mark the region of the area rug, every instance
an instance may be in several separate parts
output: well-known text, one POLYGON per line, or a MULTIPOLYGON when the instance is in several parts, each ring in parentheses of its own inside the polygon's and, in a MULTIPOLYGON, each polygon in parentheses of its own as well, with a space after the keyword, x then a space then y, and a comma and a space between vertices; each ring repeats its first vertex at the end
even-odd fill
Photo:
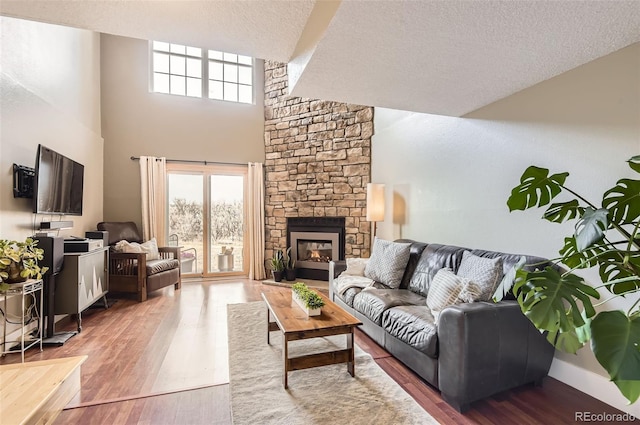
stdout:
MULTIPOLYGON (((267 322, 267 308, 264 302, 228 305, 229 368, 232 416, 234 424, 354 424, 439 424, 375 363, 372 357, 356 346, 355 379, 348 374, 346 364, 333 365, 290 372, 286 391, 282 383, 282 340, 280 332, 271 332, 271 346, 266 342, 267 322)), ((330 347, 346 347, 346 339, 344 335, 325 338, 317 338, 291 342, 289 346, 289 357, 323 351, 330 347)))

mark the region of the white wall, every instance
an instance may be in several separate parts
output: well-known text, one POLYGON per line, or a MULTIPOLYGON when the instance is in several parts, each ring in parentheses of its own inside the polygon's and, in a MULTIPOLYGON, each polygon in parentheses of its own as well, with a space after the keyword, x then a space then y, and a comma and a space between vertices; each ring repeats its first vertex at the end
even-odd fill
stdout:
POLYGON ((162 94, 150 92, 149 43, 143 40, 103 34, 101 38, 102 56, 102 131, 105 141, 105 221, 141 221, 139 162, 130 160, 131 156, 164 156, 170 159, 189 160, 200 160, 239 163, 264 162, 264 107, 262 94, 264 90, 263 60, 256 60, 255 71, 255 82, 256 104, 252 105, 162 94))
POLYGON ((2 67, 0 75, 0 194, 0 239, 22 239, 34 233, 34 223, 38 226, 40 221, 59 220, 59 216, 33 215, 31 200, 13 198, 12 163, 34 167, 37 147, 40 143, 85 165, 83 216, 70 216, 63 218, 74 221, 74 229, 62 231, 61 235, 83 235, 85 230, 95 229, 95 222, 102 220, 103 190, 103 144, 100 132, 100 53, 99 36, 94 32, 4 17, 0 17, 1 37, 0 63, 2 67))
MULTIPOLYGON (((639 178, 625 165, 625 160, 640 153, 640 44, 635 44, 518 93, 461 118, 438 116, 375 108, 375 134, 372 144, 372 183, 386 183, 387 212, 385 221, 379 224, 378 236, 389 239, 403 237, 421 241, 536 255, 553 258, 563 245, 563 238, 572 232, 571 224, 559 225, 540 219, 543 210, 509 213, 506 200, 527 165, 537 165, 558 172, 571 172, 566 184, 599 204, 603 192, 623 177, 639 178)), ((588 347, 575 356, 558 353, 552 366, 551 375, 640 418, 640 402, 629 407, 597 362, 588 347)), ((584 276, 594 285, 600 284, 596 273, 589 271, 584 276)), ((607 305, 613 308, 631 304, 623 301, 607 305)))

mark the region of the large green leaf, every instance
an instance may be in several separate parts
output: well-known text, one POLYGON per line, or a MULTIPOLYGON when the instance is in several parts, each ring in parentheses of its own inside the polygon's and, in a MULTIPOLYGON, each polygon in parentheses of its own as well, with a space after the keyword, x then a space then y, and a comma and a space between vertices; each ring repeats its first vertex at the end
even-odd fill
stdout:
POLYGON ((524 172, 520 180, 521 184, 515 187, 512 191, 507 203, 511 211, 518 210, 523 210, 535 206, 542 206, 546 205, 556 196, 561 192, 564 183, 569 173, 561 173, 548 176, 549 170, 533 166, 529 166, 524 172))
POLYGON ((522 269, 526 262, 526 257, 522 256, 514 266, 505 273, 493 296, 494 302, 498 302, 502 300, 512 288, 514 283, 516 279, 516 275, 517 271, 522 269))
MULTIPOLYGON (((584 311, 581 314, 584 321, 584 326, 576 327, 564 332, 559 330, 547 333, 547 340, 559 350, 569 353, 574 354, 588 342, 591 338, 591 334, 590 327, 591 319, 587 317, 584 311)), ((567 319, 572 322, 572 319, 569 313, 567 319)))
POLYGON ((640 155, 638 155, 631 158, 627 161, 630 167, 631 168, 637 172, 639 172, 640 174, 640 155))
POLYGON ((614 294, 623 294, 635 290, 640 289, 640 276, 638 272, 640 269, 640 253, 620 250, 613 250, 603 254, 599 258, 599 272, 602 282, 606 285, 608 290, 614 294), (608 282, 625 278, 635 278, 628 281, 607 285, 608 282))
POLYGON ((551 205, 544 213, 543 218, 552 222, 560 223, 568 219, 573 219, 580 216, 584 213, 584 208, 579 205, 578 201, 574 199, 574 200, 566 202, 560 203, 555 203, 551 205))
POLYGON ((538 329, 550 331, 560 330, 566 332, 584 325, 585 323, 581 314, 582 309, 576 304, 577 300, 583 305, 585 314, 587 318, 594 316, 595 311, 591 302, 591 297, 599 299, 600 295, 594 288, 584 283, 584 278, 570 273, 562 275, 555 269, 549 266, 542 270, 527 273, 526 282, 519 287, 520 293, 519 302, 523 311, 538 329))
POLYGON ((604 208, 608 209, 610 213, 612 221, 619 224, 629 224, 640 218, 640 180, 622 179, 617 182, 616 186, 604 193, 602 204, 604 208))
POLYGON ((623 395, 628 399, 630 403, 635 403, 638 399, 640 395, 640 381, 634 380, 616 380, 618 381, 613 381, 623 395))
POLYGON ((575 330, 570 330, 565 332, 557 331, 547 333, 547 338, 548 342, 552 344, 557 349, 567 353, 576 354, 578 350, 584 346, 584 343, 581 343, 577 335, 575 330))
POLYGON ((585 323, 584 325, 576 328, 575 331, 578 338, 579 342, 583 344, 589 341, 592 337, 591 330, 591 323, 592 319, 586 315, 586 311, 581 311, 581 315, 585 323))
POLYGON ((591 343, 593 351, 598 361, 607 371, 622 393, 632 403, 636 401, 640 392, 640 315, 630 318, 620 311, 603 311, 593 319, 591 324, 592 336, 591 343))
POLYGON ((598 262, 597 254, 598 255, 605 251, 605 247, 599 244, 596 244, 580 252, 577 247, 575 237, 565 237, 565 244, 559 252, 562 258, 561 260, 564 264, 573 269, 576 268, 587 268, 596 266, 598 262))
POLYGON ((582 251, 589 247, 596 242, 598 242, 604 238, 604 232, 608 226, 608 211, 605 209, 599 209, 595 210, 588 206, 585 210, 583 215, 576 225, 575 240, 576 238, 576 245, 579 251, 582 251))

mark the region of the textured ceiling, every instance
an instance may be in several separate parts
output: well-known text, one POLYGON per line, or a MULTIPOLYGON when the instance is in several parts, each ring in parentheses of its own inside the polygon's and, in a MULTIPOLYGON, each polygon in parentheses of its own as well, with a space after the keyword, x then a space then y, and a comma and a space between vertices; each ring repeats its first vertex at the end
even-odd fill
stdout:
POLYGON ((287 62, 293 52, 315 3, 313 0, 277 1, 178 0, 174 1, 118 0, 0 0, 0 14, 8 16, 64 25, 112 34, 148 40, 165 41, 237 53, 287 62))
POLYGON ((640 1, 546 1, 476 1, 458 0, 436 1, 319 1, 303 0, 281 1, 66 1, 1 0, 0 14, 66 25, 137 38, 163 40, 235 52, 289 63, 290 87, 293 95, 422 112, 460 116, 592 60, 640 41, 640 1))

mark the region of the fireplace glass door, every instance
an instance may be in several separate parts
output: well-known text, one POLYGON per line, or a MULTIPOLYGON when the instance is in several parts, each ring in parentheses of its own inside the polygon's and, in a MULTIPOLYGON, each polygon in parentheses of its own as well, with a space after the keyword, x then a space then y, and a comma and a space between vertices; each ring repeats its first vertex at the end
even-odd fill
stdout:
POLYGON ((299 239, 297 242, 297 253, 299 261, 305 261, 323 263, 328 263, 332 260, 333 248, 332 241, 326 240, 311 240, 299 239))

